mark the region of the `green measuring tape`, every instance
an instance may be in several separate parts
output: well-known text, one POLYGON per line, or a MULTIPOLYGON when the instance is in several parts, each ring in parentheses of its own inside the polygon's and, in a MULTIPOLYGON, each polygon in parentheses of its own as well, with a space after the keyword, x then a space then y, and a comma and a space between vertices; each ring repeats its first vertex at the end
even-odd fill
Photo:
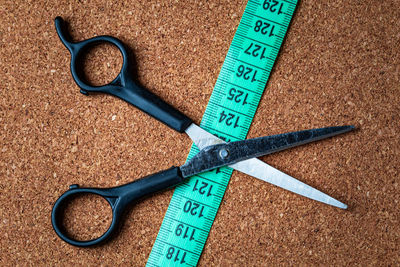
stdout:
MULTIPOLYGON (((207 107, 200 126, 210 132, 226 141, 235 141, 245 139, 271 71, 285 35, 298 0, 249 0, 223 65, 207 107)), ((196 266, 228 184, 233 170, 229 166, 195 176, 176 188, 148 260, 147 266, 196 266)), ((199 151, 197 147, 193 145, 189 153, 189 159, 199 151)))

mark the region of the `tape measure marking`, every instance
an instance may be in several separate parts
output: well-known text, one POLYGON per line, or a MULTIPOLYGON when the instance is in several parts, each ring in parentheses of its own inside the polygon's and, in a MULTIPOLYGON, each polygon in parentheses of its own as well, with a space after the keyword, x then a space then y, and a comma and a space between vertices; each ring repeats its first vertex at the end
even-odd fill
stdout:
MULTIPOLYGON (((222 67, 201 123, 201 127, 227 141, 235 141, 245 139, 267 81, 296 6, 297 1, 279 0, 249 0, 222 67)), ((225 167, 194 176, 176 188, 148 260, 147 266, 196 266, 199 259, 233 171, 231 168, 225 167)), ((193 145, 187 158, 193 157, 199 151, 197 147, 193 145)))

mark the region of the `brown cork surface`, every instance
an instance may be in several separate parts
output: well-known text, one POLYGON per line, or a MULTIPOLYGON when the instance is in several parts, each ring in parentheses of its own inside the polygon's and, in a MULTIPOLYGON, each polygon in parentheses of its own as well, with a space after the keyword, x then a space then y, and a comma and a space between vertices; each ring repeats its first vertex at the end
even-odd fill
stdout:
MULTIPOLYGON (((126 265, 143 266, 148 258, 173 191, 161 193, 138 204, 130 210, 119 235, 104 246, 87 249, 73 247, 61 241, 52 230, 50 216, 53 203, 71 184, 101 187, 120 185, 146 175, 184 162, 191 144, 188 137, 177 133, 125 103, 111 96, 99 95, 88 97, 81 95, 70 74, 68 52, 57 36, 53 19, 60 14, 68 21, 75 41, 107 33, 124 41, 136 54, 138 81, 199 123, 247 1, 114 1, 15 1, 1 0, 0 5, 0 265, 126 265)), ((312 201, 242 174, 234 172, 200 260, 199 266, 324 265, 367 265, 398 266, 400 261, 400 187, 399 183, 400 139, 400 6, 399 0, 367 1, 301 1, 249 132, 249 138, 323 126, 354 124, 359 128, 357 132, 261 158, 268 163, 348 204, 350 209, 345 211, 312 201)), ((87 197, 91 204, 76 200, 68 209, 74 215, 81 215, 82 222, 66 215, 65 224, 72 227, 71 234, 86 237, 98 234, 109 223, 110 215, 102 202, 87 197), (97 214, 87 206, 101 210, 97 214)), ((122 61, 117 51, 107 45, 92 50, 86 61, 87 76, 93 83, 110 81, 118 72, 122 61)))

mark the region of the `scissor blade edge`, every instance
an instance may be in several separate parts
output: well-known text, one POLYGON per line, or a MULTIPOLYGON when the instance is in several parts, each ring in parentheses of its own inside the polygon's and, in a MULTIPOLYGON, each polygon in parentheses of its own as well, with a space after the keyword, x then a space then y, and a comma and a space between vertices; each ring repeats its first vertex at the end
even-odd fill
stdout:
POLYGON ((262 156, 288 149, 313 142, 319 141, 328 138, 354 130, 354 126, 335 126, 333 127, 329 127, 299 131, 280 134, 249 139, 228 143, 225 148, 231 152, 230 160, 232 160, 229 164, 233 164, 234 162, 262 156))
POLYGON ((306 197, 323 203, 343 209, 347 209, 347 205, 314 188, 284 173, 276 169, 260 160, 256 158, 253 158, 230 165, 229 167, 264 181, 292 192, 306 197))

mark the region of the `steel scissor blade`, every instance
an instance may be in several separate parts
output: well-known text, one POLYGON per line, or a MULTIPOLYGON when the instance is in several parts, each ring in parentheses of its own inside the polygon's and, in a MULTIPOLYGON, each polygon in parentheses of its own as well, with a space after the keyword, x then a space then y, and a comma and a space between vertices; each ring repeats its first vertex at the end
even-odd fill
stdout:
POLYGON ((347 209, 347 205, 314 188, 284 173, 272 167, 260 160, 256 158, 252 158, 247 160, 241 161, 229 166, 234 169, 264 181, 292 192, 323 203, 344 209, 347 209))
POLYGON ((183 177, 187 177, 220 167, 227 166, 248 159, 265 155, 315 141, 330 137, 334 135, 346 132, 355 128, 351 126, 341 126, 339 127, 331 127, 307 130, 262 137, 238 141, 228 143, 224 143, 208 146, 202 149, 182 166, 181 169, 183 177))
POLYGON ((236 157, 238 162, 244 160, 270 154, 287 149, 320 140, 344 133, 348 132, 354 129, 354 126, 337 126, 333 127, 330 127, 292 132, 269 136, 267 136, 250 139, 233 142, 226 144, 218 144, 213 147, 218 147, 220 146, 227 150, 233 152, 226 159, 236 160, 232 157, 236 157))
MULTIPOLYGON (((341 208, 346 209, 346 205, 325 194, 320 191, 309 186, 286 174, 255 158, 244 160, 228 166, 242 172, 259 179, 270 183, 290 191, 315 200, 341 208)), ((194 124, 192 124, 186 131, 186 132, 200 150, 208 146, 225 143, 223 140, 213 135, 205 130, 194 124)), ((304 138, 310 140, 315 141, 352 130, 354 126, 345 126, 340 128, 334 127, 325 128, 325 130, 330 128, 330 130, 323 133, 320 130, 319 134, 315 135, 311 138, 304 138)))

